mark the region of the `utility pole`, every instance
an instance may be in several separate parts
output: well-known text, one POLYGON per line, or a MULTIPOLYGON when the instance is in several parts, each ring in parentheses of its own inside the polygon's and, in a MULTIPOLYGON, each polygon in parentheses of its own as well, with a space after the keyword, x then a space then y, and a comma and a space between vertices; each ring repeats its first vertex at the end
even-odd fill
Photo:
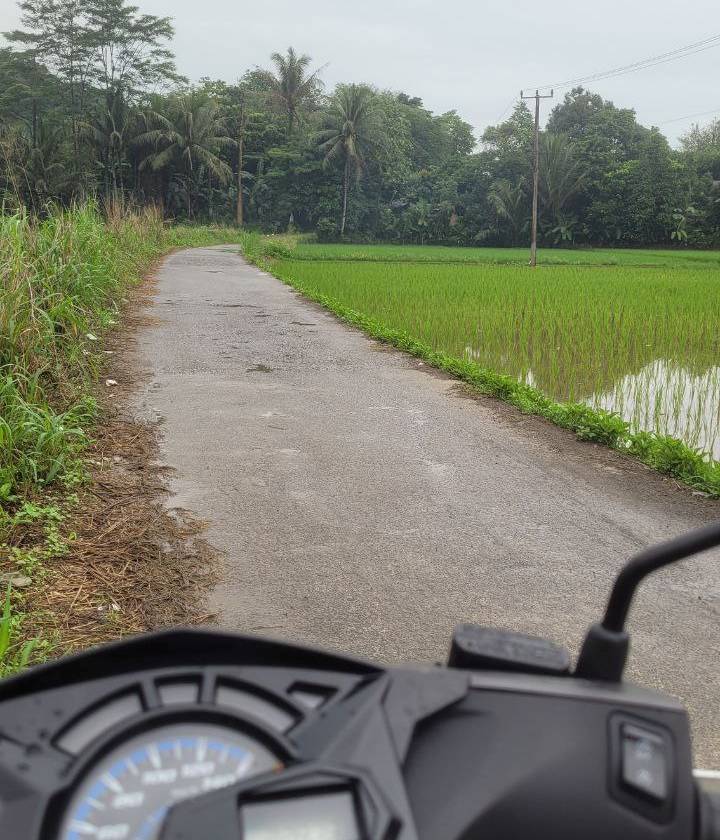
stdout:
POLYGON ((236 223, 238 227, 242 228, 244 223, 244 207, 243 184, 244 144, 246 124, 246 118, 244 102, 242 102, 240 107, 238 139, 238 173, 237 182, 238 192, 236 210, 236 223))
POLYGON ((539 133, 540 111, 540 99, 553 98, 554 93, 553 89, 549 95, 540 95, 537 89, 534 95, 525 96, 521 90, 521 99, 535 99, 534 148, 533 193, 531 233, 531 246, 530 267, 536 267, 537 263, 537 231, 538 209, 539 175, 539 133))

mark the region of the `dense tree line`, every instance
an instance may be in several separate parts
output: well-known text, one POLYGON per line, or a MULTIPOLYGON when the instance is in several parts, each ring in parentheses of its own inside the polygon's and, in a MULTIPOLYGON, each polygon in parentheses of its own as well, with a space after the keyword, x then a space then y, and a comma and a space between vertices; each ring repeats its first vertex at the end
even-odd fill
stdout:
MULTIPOLYGON (((364 85, 341 85, 327 92, 309 57, 290 50, 270 56, 268 68, 248 69, 235 85, 207 79, 192 86, 178 74, 169 44, 173 31, 170 19, 143 14, 124 0, 22 0, 21 30, 5 34, 7 46, 0 48, 0 189, 6 206, 19 201, 40 215, 49 204, 90 196, 161 205, 168 218, 234 221, 268 231, 315 231, 319 238, 462 244, 517 244, 527 242, 532 164, 532 116, 522 101, 507 120, 486 130, 478 143, 470 126, 453 111, 435 116, 417 97, 364 85)), ((720 122, 692 130, 675 151, 657 129, 640 126, 632 109, 620 109, 598 95, 576 87, 553 110, 541 138, 540 231, 544 243, 720 245, 720 122)))

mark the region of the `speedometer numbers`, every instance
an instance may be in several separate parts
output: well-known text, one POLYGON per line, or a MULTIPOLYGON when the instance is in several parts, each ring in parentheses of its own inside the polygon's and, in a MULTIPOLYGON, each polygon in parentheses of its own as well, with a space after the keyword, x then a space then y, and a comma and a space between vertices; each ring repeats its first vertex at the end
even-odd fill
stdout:
POLYGON ((174 803, 278 767, 278 758, 256 740, 232 729, 210 724, 189 723, 169 725, 128 740, 111 752, 92 769, 73 796, 60 832, 60 840, 156 840, 167 810, 174 803))

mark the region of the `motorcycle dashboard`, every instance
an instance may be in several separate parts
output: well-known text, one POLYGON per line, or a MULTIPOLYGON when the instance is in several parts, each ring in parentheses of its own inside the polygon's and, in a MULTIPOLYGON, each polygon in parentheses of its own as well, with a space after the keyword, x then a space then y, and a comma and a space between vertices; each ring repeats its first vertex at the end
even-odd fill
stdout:
POLYGON ((692 836, 694 806, 687 715, 675 701, 626 685, 607 690, 569 678, 469 672, 442 668, 384 668, 357 660, 265 640, 201 631, 172 631, 127 641, 34 669, 0 685, 0 836, 21 840, 265 840, 306 837, 313 840, 368 840, 538 836, 643 838, 692 836), (667 790, 662 802, 617 784, 617 737, 623 730, 646 732, 668 746, 667 790))

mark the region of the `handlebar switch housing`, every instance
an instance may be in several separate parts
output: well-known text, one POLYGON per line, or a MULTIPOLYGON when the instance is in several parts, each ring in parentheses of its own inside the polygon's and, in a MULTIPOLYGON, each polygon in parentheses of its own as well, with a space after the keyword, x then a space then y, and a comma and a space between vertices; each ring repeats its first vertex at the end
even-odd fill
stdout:
POLYGON ((676 792, 675 766, 676 758, 672 734, 663 727, 638 717, 615 713, 610 719, 610 742, 611 752, 609 785, 613 798, 652 821, 659 823, 668 823, 673 817, 676 792))
POLYGON ((528 635, 470 624, 462 624, 454 630, 448 662, 449 667, 462 669, 504 671, 559 676, 568 675, 570 671, 570 656, 565 649, 547 640, 528 635))

